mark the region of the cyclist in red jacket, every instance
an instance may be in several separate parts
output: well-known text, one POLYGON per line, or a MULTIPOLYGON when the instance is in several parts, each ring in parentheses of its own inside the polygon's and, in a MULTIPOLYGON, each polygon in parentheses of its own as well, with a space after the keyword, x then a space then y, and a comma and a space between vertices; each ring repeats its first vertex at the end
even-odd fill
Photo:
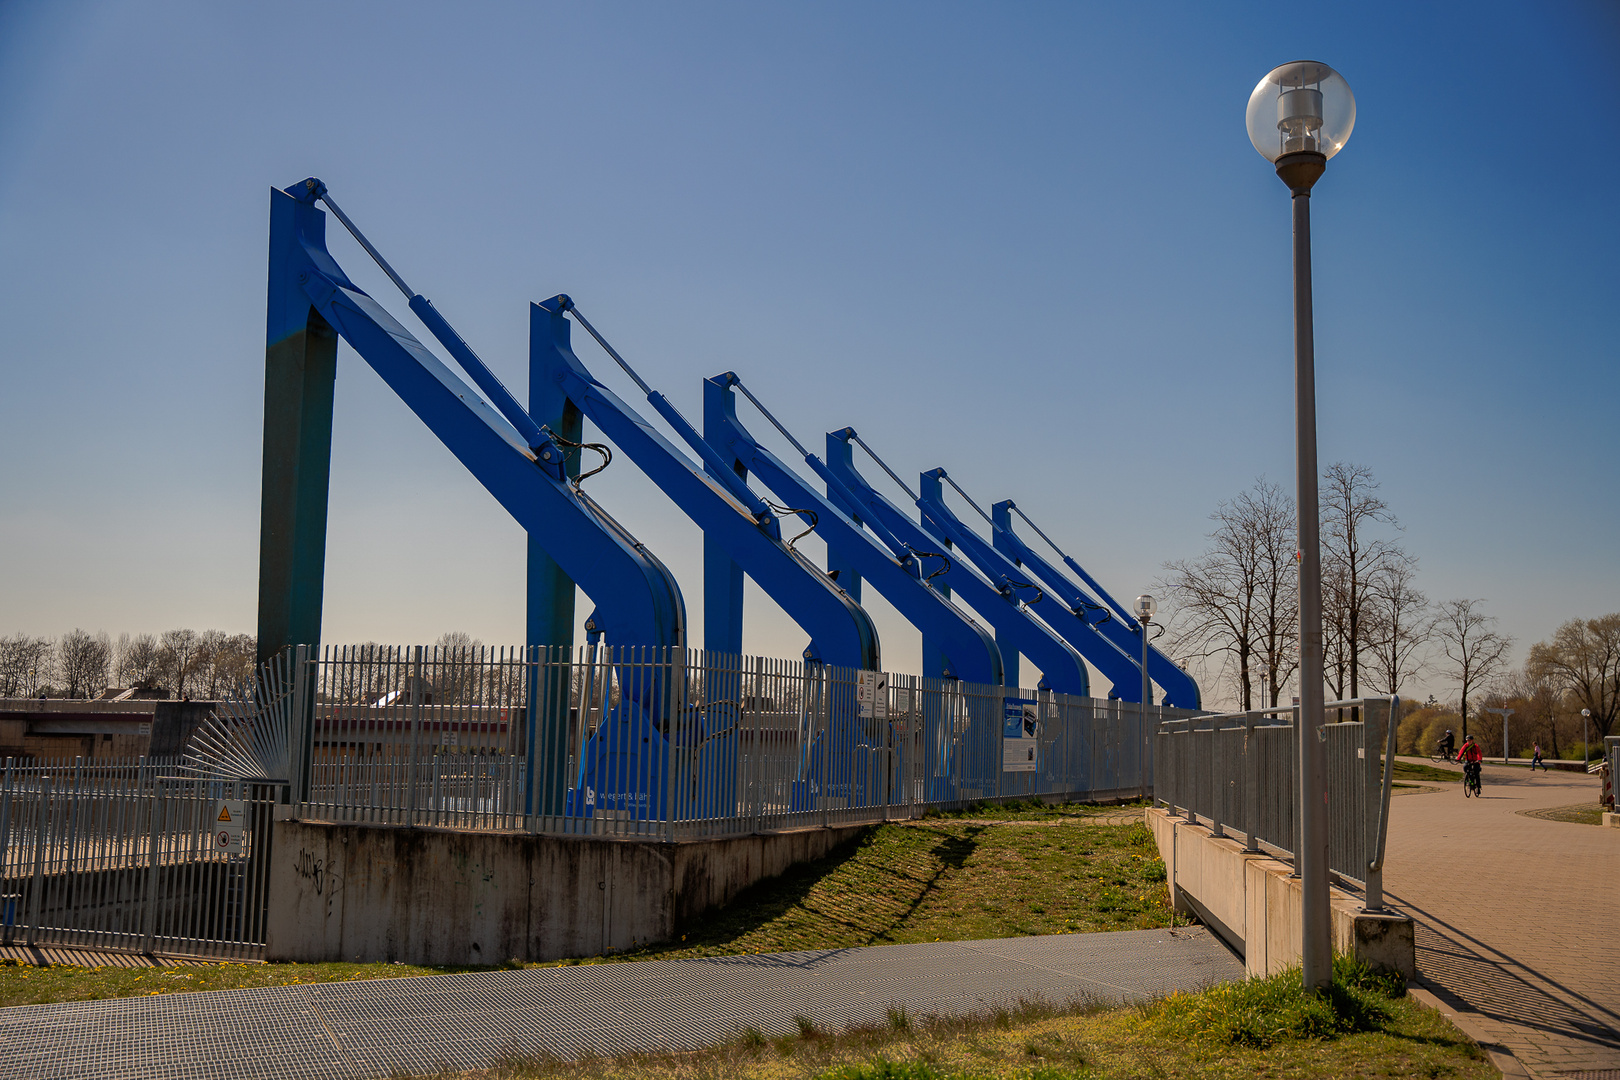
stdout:
POLYGON ((1457 759, 1464 767, 1465 784, 1473 781, 1476 791, 1480 790, 1479 780, 1482 769, 1482 753, 1472 734, 1466 736, 1463 745, 1458 748, 1457 759))

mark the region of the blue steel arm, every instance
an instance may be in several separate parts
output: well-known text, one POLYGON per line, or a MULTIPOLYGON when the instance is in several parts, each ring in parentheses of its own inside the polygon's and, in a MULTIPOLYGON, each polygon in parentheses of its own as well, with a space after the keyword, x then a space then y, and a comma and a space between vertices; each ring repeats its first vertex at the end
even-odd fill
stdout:
MULTIPOLYGON (((759 586, 765 590, 811 638, 806 658, 852 669, 879 670, 880 660, 877 634, 866 612, 810 561, 782 541, 776 519, 759 520, 720 481, 708 476, 628 405, 592 376, 572 350, 566 313, 573 305, 566 296, 557 296, 536 306, 549 314, 550 348, 543 358, 542 369, 601 431, 638 464, 642 471, 702 529, 706 538, 713 538, 759 586)), ((683 421, 678 430, 690 429, 683 421)))
MULTIPOLYGON (((328 252, 323 236, 300 225, 294 243, 302 258, 289 267, 315 308, 567 573, 596 603, 604 636, 617 645, 685 647, 685 605, 675 578, 652 554, 600 508, 565 481, 560 452, 554 462, 543 462, 522 436, 373 299, 351 281, 328 252)), ((311 189, 302 184, 271 196, 312 203, 311 189)), ((298 215, 299 223, 313 220, 314 214, 298 215)))
MULTIPOLYGON (((953 559, 949 569, 940 577, 995 628, 998 641, 1030 658, 1043 671, 1042 689, 1079 696, 1090 696, 1089 676, 1083 658, 1048 627, 1022 608, 1015 589, 997 587, 959 559, 953 559)), ((891 531, 916 549, 951 546, 949 536, 931 534, 872 487, 854 466, 852 455, 853 427, 826 434, 828 466, 860 503, 866 517, 883 521, 891 531)), ((1004 647, 1004 661, 1010 666, 1004 647)))
MULTIPOLYGON (((1051 627, 1100 672, 1111 684, 1110 696, 1133 702, 1141 698, 1139 665, 1083 616, 1074 600, 1058 591, 1048 589, 1043 599, 1041 613, 1051 627)), ((999 587, 1015 589, 1031 586, 1028 577, 959 519, 944 501, 941 480, 945 470, 936 469, 921 473, 918 504, 924 526, 938 531, 952 540, 999 587)))
MULTIPOLYGON (((1099 606, 1057 568, 1025 544, 1012 530, 1010 512, 1014 507, 1010 499, 992 505, 992 525, 997 549, 1030 570, 1044 584, 1070 603, 1095 608, 1099 606)), ((1201 693, 1196 681, 1159 650, 1150 644, 1148 648, 1148 675, 1166 692, 1163 704, 1178 708, 1201 709, 1201 693)), ((1134 620, 1108 619, 1097 626, 1097 631, 1133 658, 1142 654, 1141 625, 1134 620)), ((1140 699, 1141 691, 1137 689, 1133 701, 1140 699)), ((1137 677, 1140 681, 1140 666, 1138 662, 1137 677)))
POLYGON ((1006 511, 1017 513, 1062 559, 1065 565, 1075 572, 1085 586, 1090 589, 1129 626, 1135 626, 1135 617, 1122 605, 1088 572, 1077 561, 1061 550, 1011 499, 992 505, 993 527, 1011 530, 1011 523, 1006 511))
MULTIPOLYGON (((850 518, 844 509, 811 487, 802 477, 757 443, 737 417, 732 387, 739 382, 734 373, 728 372, 705 381, 705 416, 723 418, 717 428, 708 430, 715 449, 752 472, 782 500, 816 514, 816 531, 854 566, 864 580, 880 591, 905 617, 946 654, 954 677, 973 683, 1001 686, 1004 676, 1001 653, 990 634, 936 591, 918 572, 920 561, 904 543, 876 522, 867 522, 890 545, 888 550, 850 518)), ((844 487, 813 454, 805 454, 806 462, 836 490, 844 487)), ((855 501, 846 488, 841 494, 846 505, 855 501)))

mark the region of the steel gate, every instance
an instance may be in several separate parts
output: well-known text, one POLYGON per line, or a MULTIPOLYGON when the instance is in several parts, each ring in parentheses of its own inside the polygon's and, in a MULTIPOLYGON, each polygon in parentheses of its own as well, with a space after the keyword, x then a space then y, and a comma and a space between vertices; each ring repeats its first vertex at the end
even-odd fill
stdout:
POLYGON ((48 945, 123 952, 253 959, 263 956, 272 821, 284 784, 272 781, 206 779, 176 760, 141 759, 118 761, 80 759, 69 762, 20 764, 8 758, 0 784, 0 936, 5 944, 48 945))

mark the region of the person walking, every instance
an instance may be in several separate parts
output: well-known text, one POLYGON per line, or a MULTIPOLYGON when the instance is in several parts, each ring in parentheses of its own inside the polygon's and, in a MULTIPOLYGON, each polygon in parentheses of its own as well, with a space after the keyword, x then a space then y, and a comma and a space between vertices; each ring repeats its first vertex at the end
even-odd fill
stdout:
POLYGON ((1533 744, 1533 756, 1531 764, 1531 770, 1534 771, 1537 765, 1540 765, 1544 773, 1548 771, 1547 767, 1543 761, 1539 743, 1533 744))

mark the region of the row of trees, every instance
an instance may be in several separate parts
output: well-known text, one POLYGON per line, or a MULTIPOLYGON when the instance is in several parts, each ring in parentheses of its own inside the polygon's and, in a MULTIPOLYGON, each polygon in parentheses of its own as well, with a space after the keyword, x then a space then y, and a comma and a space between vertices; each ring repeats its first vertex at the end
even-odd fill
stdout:
MULTIPOLYGON (((1505 750, 1509 755, 1522 756, 1537 744, 1552 758, 1596 756, 1604 738, 1613 734, 1620 715, 1620 612, 1592 619, 1573 619, 1560 626, 1550 639, 1533 645, 1523 667, 1496 680, 1481 694, 1480 709, 1509 709, 1505 750)), ((1401 722, 1397 740, 1403 753, 1427 753, 1445 729, 1460 730, 1463 720, 1459 709, 1433 702, 1409 712, 1401 722)), ((1504 753, 1502 722, 1492 715, 1488 723, 1476 722, 1473 732, 1488 757, 1504 753)))
MULTIPOLYGON (((1460 685, 1464 724, 1473 695, 1506 670, 1512 640, 1497 632, 1482 600, 1463 598, 1433 604, 1416 585, 1418 560, 1398 544, 1399 522, 1381 497, 1370 468, 1338 462, 1325 469, 1321 486, 1324 665, 1329 690, 1338 698, 1397 693, 1428 669, 1453 678, 1460 685)), ((1168 622, 1184 659, 1215 664, 1230 681, 1242 709, 1277 705, 1298 668, 1299 611, 1296 508, 1291 495, 1262 477, 1253 488, 1216 508, 1210 548, 1198 558, 1168 563, 1159 584, 1167 593, 1168 622)))
POLYGON ((0 697, 39 697, 94 698, 110 685, 135 688, 178 698, 196 697, 216 699, 230 695, 251 678, 255 667, 256 643, 252 635, 175 628, 160 635, 123 633, 113 640, 104 632, 95 634, 77 628, 55 640, 22 633, 0 638, 0 697))

